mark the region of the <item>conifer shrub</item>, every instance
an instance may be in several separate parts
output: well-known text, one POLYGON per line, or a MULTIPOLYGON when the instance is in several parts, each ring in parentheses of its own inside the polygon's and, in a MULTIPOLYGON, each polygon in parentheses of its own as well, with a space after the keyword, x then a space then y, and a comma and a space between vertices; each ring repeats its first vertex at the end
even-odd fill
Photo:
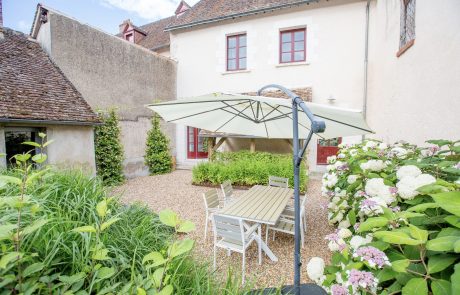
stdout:
POLYGON ((123 147, 121 143, 120 136, 121 130, 119 124, 119 119, 114 109, 111 109, 107 112, 99 111, 98 113, 102 120, 102 124, 95 127, 95 153, 97 174, 103 181, 107 185, 116 185, 121 183, 124 181, 123 168, 123 160, 124 156, 123 151, 123 147))
POLYGON ((148 167, 151 174, 162 174, 171 172, 172 168, 172 158, 169 149, 169 140, 166 136, 162 131, 160 127, 160 121, 158 115, 155 114, 152 118, 152 129, 148 133, 146 147, 145 163, 148 167))

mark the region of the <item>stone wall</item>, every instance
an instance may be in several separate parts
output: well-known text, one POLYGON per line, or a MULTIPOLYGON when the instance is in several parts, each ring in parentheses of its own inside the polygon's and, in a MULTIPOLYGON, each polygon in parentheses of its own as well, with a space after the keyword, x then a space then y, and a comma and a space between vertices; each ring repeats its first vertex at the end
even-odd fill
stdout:
MULTIPOLYGON (((148 174, 143 161, 146 133, 150 127, 149 119, 153 113, 144 106, 157 101, 172 100, 176 98, 176 63, 170 59, 84 24, 56 12, 48 11, 48 22, 41 27, 49 26, 49 30, 42 30, 49 35, 49 43, 41 45, 50 48, 48 53, 66 76, 81 93, 94 110, 116 108, 121 119, 122 137, 125 153, 125 174, 129 177, 148 174)), ((174 126, 166 126, 165 130, 171 141, 171 146, 175 146, 174 126)), ((39 42, 48 38, 40 38, 41 28, 36 38, 39 42)))

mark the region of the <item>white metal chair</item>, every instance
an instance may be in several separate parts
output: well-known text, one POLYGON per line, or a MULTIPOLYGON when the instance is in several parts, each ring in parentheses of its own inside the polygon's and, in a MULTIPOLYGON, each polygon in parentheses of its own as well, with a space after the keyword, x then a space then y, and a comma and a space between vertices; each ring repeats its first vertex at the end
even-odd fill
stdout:
POLYGON ((269 176, 269 186, 280 187, 284 188, 288 188, 288 178, 286 178, 275 176, 269 176))
MULTIPOLYGON (((293 219, 295 218, 295 209, 293 204, 288 204, 283 211, 281 215, 281 216, 286 218, 293 219)), ((301 214, 301 218, 303 223, 303 228, 306 233, 307 228, 306 217, 306 215, 305 214, 301 214)), ((301 209, 304 208, 305 208, 306 199, 306 195, 305 195, 300 199, 301 205, 301 209)))
POLYGON ((230 180, 225 180, 221 185, 221 187, 224 199, 224 206, 225 206, 232 202, 233 198, 233 188, 230 180))
POLYGON ((205 207, 206 214, 205 225, 204 238, 206 241, 208 229, 208 225, 209 221, 212 221, 212 214, 216 212, 221 208, 219 199, 217 189, 213 189, 208 191, 204 193, 203 192, 203 196, 205 207))
POLYGON ((242 283, 244 283, 245 277, 245 261, 246 257, 245 253, 247 248, 254 240, 258 243, 259 265, 262 261, 261 237, 257 233, 260 228, 260 224, 255 224, 246 229, 245 225, 241 219, 227 217, 217 214, 213 214, 214 240, 214 270, 216 267, 216 252, 218 247, 227 250, 229 254, 233 251, 243 254, 242 267, 242 283))
MULTIPOLYGON (((295 236, 294 218, 294 214, 292 214, 292 218, 290 215, 282 215, 276 224, 272 226, 267 225, 266 230, 266 234, 265 241, 268 246, 268 240, 269 230, 273 230, 273 240, 275 239, 275 235, 276 231, 281 232, 287 233, 295 236)), ((303 221, 305 217, 305 211, 306 197, 304 197, 301 204, 301 210, 300 215, 302 222, 300 223, 301 231, 301 235, 302 249, 304 246, 304 242, 305 238, 304 237, 306 229, 306 225, 303 221)))

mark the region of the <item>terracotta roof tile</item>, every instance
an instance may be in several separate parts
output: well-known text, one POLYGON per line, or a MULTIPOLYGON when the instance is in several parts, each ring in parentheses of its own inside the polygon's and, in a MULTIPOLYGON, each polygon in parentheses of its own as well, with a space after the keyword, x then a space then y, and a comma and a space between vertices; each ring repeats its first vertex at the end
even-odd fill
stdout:
POLYGON ((171 23, 167 28, 169 30, 177 29, 183 26, 187 26, 196 25, 201 23, 217 21, 225 18, 229 18, 247 14, 251 14, 268 10, 305 4, 316 0, 201 0, 190 9, 171 23))
POLYGON ((169 46, 170 40, 169 32, 165 32, 164 30, 171 22, 175 20, 176 16, 171 16, 145 25, 138 27, 141 29, 147 33, 147 34, 138 44, 149 49, 154 50, 162 47, 169 46))
POLYGON ((99 119, 81 95, 42 49, 40 45, 23 34, 6 28, 0 28, 0 121, 12 120, 57 121, 79 124, 98 123, 99 119))

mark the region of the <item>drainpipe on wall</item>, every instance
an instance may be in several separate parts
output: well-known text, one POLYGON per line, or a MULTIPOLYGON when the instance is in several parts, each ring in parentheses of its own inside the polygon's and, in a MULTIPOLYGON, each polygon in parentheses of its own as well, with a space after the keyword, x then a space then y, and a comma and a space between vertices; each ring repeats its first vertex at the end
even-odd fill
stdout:
MULTIPOLYGON (((363 98, 363 116, 365 120, 367 116, 367 109, 368 87, 368 58, 369 36, 369 16, 370 4, 370 0, 367 0, 366 11, 365 33, 365 44, 364 65, 364 77, 363 98)), ((366 135, 362 135, 362 140, 364 140, 366 135)))

